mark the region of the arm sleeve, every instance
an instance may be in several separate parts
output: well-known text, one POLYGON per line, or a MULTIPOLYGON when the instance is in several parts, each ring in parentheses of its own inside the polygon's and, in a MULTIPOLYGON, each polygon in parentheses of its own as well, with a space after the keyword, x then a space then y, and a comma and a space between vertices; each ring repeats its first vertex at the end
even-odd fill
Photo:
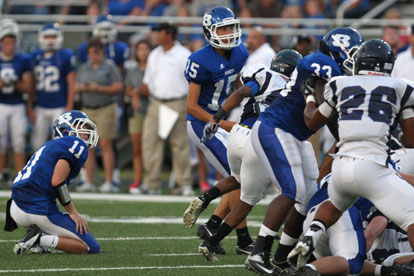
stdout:
POLYGON ((253 97, 258 93, 260 88, 258 83, 256 81, 252 80, 248 82, 245 85, 251 88, 252 92, 251 93, 251 97, 253 97))

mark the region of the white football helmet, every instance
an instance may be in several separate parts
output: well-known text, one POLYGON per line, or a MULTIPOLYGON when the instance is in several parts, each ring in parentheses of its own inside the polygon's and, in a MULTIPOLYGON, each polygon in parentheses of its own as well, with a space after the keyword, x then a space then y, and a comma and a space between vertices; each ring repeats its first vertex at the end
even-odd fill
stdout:
POLYGON ((19 26, 15 20, 13 19, 7 18, 3 18, 5 19, 0 20, 0 42, 4 37, 9 36, 13 36, 17 38, 15 39, 18 39, 20 34, 20 30, 19 26))
POLYGON ((53 50, 57 50, 61 48, 63 43, 63 37, 62 32, 58 23, 50 22, 44 25, 39 33, 38 41, 41 48, 44 50, 48 51, 53 50), (48 38, 46 39, 47 36, 55 36, 55 38, 48 38))
POLYGON ((98 37, 104 45, 105 44, 110 43, 115 41, 117 36, 117 31, 116 26, 113 20, 111 15, 103 15, 98 17, 94 24, 93 31, 93 37, 98 37))

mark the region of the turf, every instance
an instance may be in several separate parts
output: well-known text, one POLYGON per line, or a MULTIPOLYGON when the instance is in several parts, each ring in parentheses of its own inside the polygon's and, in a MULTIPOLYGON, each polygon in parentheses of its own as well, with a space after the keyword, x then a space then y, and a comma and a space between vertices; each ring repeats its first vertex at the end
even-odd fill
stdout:
MULTIPOLYGON (((103 222, 89 222, 89 229, 101 245, 102 254, 94 255, 72 255, 56 252, 49 254, 26 254, 19 256, 14 255, 12 251, 15 241, 23 237, 26 229, 20 227, 12 233, 2 231, 0 247, 0 275, 52 275, 58 273, 62 275, 202 275, 254 275, 242 267, 247 256, 235 254, 236 237, 234 232, 222 243, 228 253, 224 256, 218 256, 220 263, 209 263, 197 254, 200 241, 194 235, 196 226, 192 229, 186 229, 182 224, 150 223, 136 223, 129 221, 133 219, 146 218, 180 218, 188 203, 126 202, 94 200, 74 200, 75 207, 91 221, 102 218, 103 222), (108 219, 124 219, 125 223, 105 221, 108 219), (59 268, 63 271, 55 271, 59 268)), ((262 221, 265 211, 265 206, 255 206, 249 218, 256 221, 262 221)), ((201 218, 205 219, 214 211, 214 204, 206 210, 201 218)), ((5 212, 5 198, 0 198, 0 214, 5 212)), ((258 227, 249 227, 251 235, 254 239, 258 232, 258 227)), ((4 216, 0 216, 0 223, 4 224, 4 216)))

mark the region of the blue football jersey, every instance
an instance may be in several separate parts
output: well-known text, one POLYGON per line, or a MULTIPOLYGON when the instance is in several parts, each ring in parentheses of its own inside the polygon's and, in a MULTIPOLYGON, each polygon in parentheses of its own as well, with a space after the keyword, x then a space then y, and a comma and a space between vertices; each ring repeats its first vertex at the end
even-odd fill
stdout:
POLYGON ((4 86, 0 89, 0 103, 7 104, 19 104, 23 103, 22 93, 16 90, 16 82, 22 79, 23 73, 31 70, 30 56, 21 53, 17 53, 12 59, 8 60, 0 57, 0 79, 4 81, 6 80, 10 82, 6 85, 2 85, 4 86))
POLYGON ((244 99, 244 105, 242 114, 240 120, 240 124, 247 126, 251 128, 259 116, 272 101, 277 93, 278 93, 286 86, 286 80, 278 73, 269 69, 265 66, 261 64, 252 64, 243 70, 242 79, 243 84, 250 87, 252 92, 250 97, 244 99))
POLYGON ((33 52, 31 56, 32 60, 32 66, 35 74, 36 86, 36 105, 47 108, 52 108, 65 107, 67 102, 68 87, 67 84, 67 75, 71 72, 75 70, 76 62, 76 57, 74 51, 70 49, 60 49, 51 56, 46 58, 44 50, 37 50, 33 52))
POLYGON ((78 175, 88 156, 88 150, 87 146, 83 140, 74 136, 66 136, 61 138, 55 139, 47 142, 35 152, 24 168, 17 175, 12 186, 12 198, 20 208, 26 212, 41 215, 49 215, 59 211, 56 202, 56 197, 51 182, 55 166, 60 159, 64 159, 69 162, 71 169, 70 173, 66 181, 67 183, 78 175))
MULTIPOLYGON (((218 54, 210 44, 208 44, 199 50, 191 54, 188 59, 185 71, 185 76, 188 81, 201 85, 201 89, 198 103, 202 108, 211 114, 214 114, 219 108, 228 95, 234 88, 234 84, 238 75, 245 63, 249 54, 245 46, 242 45, 232 48, 230 58, 227 59, 218 54)), ((187 114, 187 120, 199 120, 190 114, 187 114)))
MULTIPOLYGON (((109 43, 104 46, 104 50, 107 58, 113 60, 118 66, 122 66, 127 59, 129 58, 130 54, 129 46, 125 43, 120 41, 117 41, 113 43, 109 43)), ((84 42, 79 45, 79 46, 77 50, 77 56, 80 63, 85 63, 88 59, 87 52, 87 48, 88 42, 84 42)))
POLYGON ((306 103, 301 89, 305 80, 313 76, 319 77, 327 81, 333 77, 342 75, 340 69, 335 61, 330 57, 320 52, 316 52, 301 59, 286 86, 276 97, 270 106, 260 116, 258 119, 271 126, 279 128, 291 134, 301 141, 307 140, 314 132, 306 127, 303 114, 306 103))

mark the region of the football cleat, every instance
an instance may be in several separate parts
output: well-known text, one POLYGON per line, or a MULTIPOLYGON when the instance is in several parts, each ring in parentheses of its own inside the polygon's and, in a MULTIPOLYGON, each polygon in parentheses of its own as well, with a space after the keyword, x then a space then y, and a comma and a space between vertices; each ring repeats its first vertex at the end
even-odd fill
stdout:
POLYGON ((33 247, 39 245, 40 239, 42 233, 39 227, 35 225, 30 225, 28 229, 27 230, 26 235, 20 241, 16 243, 13 250, 16 255, 18 255, 22 254, 33 247))
POLYGON ((209 228, 207 224, 203 224, 199 226, 196 231, 196 235, 202 239, 209 239, 213 236, 216 231, 213 230, 209 228))
POLYGON ((47 247, 42 246, 38 245, 37 245, 35 246, 34 246, 30 248, 30 252, 33 254, 41 254, 52 253, 52 251, 47 247))
POLYGON ((241 247, 237 245, 236 248, 236 254, 240 255, 242 254, 249 255, 252 251, 255 245, 255 243, 253 242, 248 245, 244 247, 241 247))
POLYGON ((248 270, 252 271, 261 275, 279 275, 279 271, 274 269, 270 263, 270 252, 261 252, 254 255, 249 255, 246 260, 245 262, 245 266, 248 270))
MULTIPOLYGON (((183 222, 187 228, 189 228, 193 227, 197 220, 200 214, 204 211, 206 207, 204 207, 203 202, 201 197, 197 197, 192 200, 192 201, 189 206, 186 210, 183 215, 183 222)), ((213 234, 209 233, 209 236, 205 238, 210 238, 213 234)), ((205 239, 203 236, 202 238, 199 234, 200 238, 205 239)), ((197 236, 198 234, 198 228, 197 230, 197 236)), ((207 228, 207 232, 209 232, 208 229, 207 228)))
POLYGON ((381 270, 381 275, 386 276, 410 276, 414 275, 414 265, 411 263, 407 264, 403 264, 405 265, 399 264, 394 264, 391 266, 383 266, 383 268, 381 270))
POLYGON ((290 265, 296 268, 304 267, 306 265, 307 261, 314 250, 313 241, 311 236, 304 236, 297 244, 293 250, 289 253, 288 257, 288 261, 290 265))
POLYGON ((297 271, 293 274, 291 275, 300 276, 321 276, 321 274, 317 271, 316 271, 311 268, 307 266, 305 266, 295 270, 297 271))
POLYGON ((199 253, 208 261, 213 262, 217 262, 220 260, 214 255, 216 255, 215 251, 217 246, 211 245, 210 240, 207 239, 202 242, 199 247, 199 253))

